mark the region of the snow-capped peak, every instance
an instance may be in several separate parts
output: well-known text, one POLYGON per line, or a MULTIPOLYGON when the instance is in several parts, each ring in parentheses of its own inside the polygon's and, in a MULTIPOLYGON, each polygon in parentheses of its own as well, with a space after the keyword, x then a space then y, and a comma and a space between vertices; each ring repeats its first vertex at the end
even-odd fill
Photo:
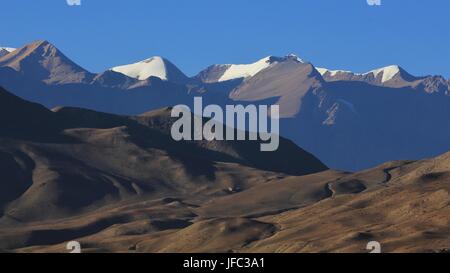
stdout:
POLYGON ((316 68, 317 72, 318 70, 319 72, 322 76, 326 74, 328 71, 332 77, 333 76, 334 76, 339 73, 345 73, 356 74, 350 71, 342 70, 331 70, 324 68, 316 68))
POLYGON ((0 47, 0 57, 6 56, 7 55, 12 52, 16 50, 15 48, 5 47, 0 47))
POLYGON ((251 64, 234 64, 228 65, 228 68, 219 79, 218 81, 220 82, 239 78, 244 78, 251 77, 255 75, 261 71, 267 68, 272 64, 270 56, 251 64))
POLYGON ((111 70, 139 80, 143 80, 147 79, 152 76, 157 77, 163 80, 168 80, 167 71, 165 61, 162 57, 156 56, 136 63, 127 65, 119 66, 112 68, 111 70))
POLYGON ((396 75, 399 73, 400 73, 400 67, 397 65, 391 65, 386 67, 385 67, 370 71, 371 72, 365 73, 368 74, 372 73, 376 78, 380 73, 383 73, 381 82, 384 83, 390 80, 396 75))
POLYGON ((304 63, 305 61, 297 56, 296 54, 290 53, 292 54, 288 54, 286 57, 286 59, 289 59, 294 60, 300 63, 304 63))
POLYGON ((16 49, 17 48, 5 47, 0 47, 0 51, 3 50, 4 50, 10 53, 11 52, 15 51, 16 49))
POLYGON ((231 64, 225 65, 227 68, 220 78, 217 81, 221 82, 241 78, 245 78, 252 77, 260 72, 265 69, 276 63, 288 60, 293 60, 300 63, 304 61, 294 54, 290 54, 285 57, 279 57, 269 56, 262 59, 254 63, 250 64, 231 64))
POLYGON ((159 56, 156 56, 133 64, 118 66, 111 69, 112 71, 126 75, 126 76, 140 80, 145 80, 151 77, 155 77, 159 78, 164 81, 169 81, 179 83, 184 83, 188 81, 188 77, 176 67, 176 66, 166 59, 159 56))
POLYGON ((340 73, 350 74, 358 76, 364 76, 372 74, 375 78, 382 72, 382 76, 381 83, 384 83, 394 78, 397 74, 401 72, 401 68, 397 65, 391 65, 381 68, 377 69, 364 73, 355 73, 351 71, 341 70, 332 70, 324 68, 316 68, 323 77, 326 73, 330 73, 329 75, 333 77, 340 73))

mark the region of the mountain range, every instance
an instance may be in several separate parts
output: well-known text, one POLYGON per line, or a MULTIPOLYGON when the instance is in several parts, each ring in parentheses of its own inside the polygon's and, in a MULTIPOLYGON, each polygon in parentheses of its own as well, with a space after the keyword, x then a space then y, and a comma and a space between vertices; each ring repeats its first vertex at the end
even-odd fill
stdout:
POLYGON ((79 241, 83 252, 190 252, 250 253, 261 252, 367 252, 367 242, 379 241, 383 252, 448 252, 450 245, 450 122, 449 81, 439 76, 415 77, 399 66, 389 66, 363 74, 319 68, 292 54, 282 57, 266 57, 252 64, 227 64, 211 66, 190 78, 164 57, 152 57, 137 63, 117 66, 98 74, 92 73, 77 65, 47 41, 38 41, 17 49, 4 49, 0 62, 0 105, 0 252, 66 252, 67 241, 79 241), (279 149, 273 152, 260 152, 260 141, 173 141, 170 128, 177 119, 171 117, 172 106, 180 103, 192 106, 194 96, 201 96, 205 104, 279 104, 281 135, 279 149))
POLYGON ((152 57, 136 63, 117 66, 99 74, 91 73, 73 62, 48 41, 37 41, 16 50, 4 50, 0 59, 0 85, 21 98, 42 104, 50 109, 59 106, 86 108, 98 111, 124 115, 138 115, 148 111, 180 104, 192 105, 194 96, 203 96, 205 103, 224 104, 280 104, 281 134, 314 155, 331 168, 352 171, 362 170, 391 160, 418 159, 436 156, 450 150, 450 82, 442 76, 413 76, 398 65, 392 65, 365 73, 355 73, 347 71, 319 68, 292 54, 282 57, 269 56, 251 64, 230 64, 212 65, 193 77, 188 77, 172 63, 163 57, 152 57))
POLYGON ((80 242, 83 252, 196 252, 265 252, 367 252, 366 246, 369 241, 379 241, 384 252, 448 252, 450 244, 449 227, 450 153, 426 160, 388 162, 376 167, 355 173, 330 170, 319 160, 287 139, 280 138, 280 149, 271 153, 260 152, 258 142, 246 141, 173 141, 169 131, 175 119, 170 116, 171 108, 164 108, 134 116, 117 115, 73 107, 60 107, 50 110, 38 104, 26 101, 0 88, 0 252, 32 253, 37 252, 67 252, 66 243, 73 240, 80 242))

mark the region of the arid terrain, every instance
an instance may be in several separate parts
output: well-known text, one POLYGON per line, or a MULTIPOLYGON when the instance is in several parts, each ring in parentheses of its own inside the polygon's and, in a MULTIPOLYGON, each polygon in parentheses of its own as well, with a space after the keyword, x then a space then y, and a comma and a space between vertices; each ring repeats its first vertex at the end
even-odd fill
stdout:
MULTIPOLYGON (((430 1, 385 0, 323 1, 268 0, 260 1, 112 1, 56 0, 52 1, 1 1, 0 62, 0 254, 5 253, 14 268, 35 263, 22 262, 27 256, 47 265, 42 256, 57 260, 95 257, 95 264, 123 266, 128 270, 141 259, 147 272, 160 267, 169 272, 279 272, 282 266, 303 271, 307 262, 315 269, 330 266, 334 272, 341 266, 347 272, 358 259, 384 257, 415 269, 422 262, 406 255, 378 255, 374 253, 432 253, 433 259, 445 258, 450 251, 450 39, 450 0, 430 1), (133 263, 123 263, 110 256, 131 256, 133 263), (67 255, 31 255, 40 253, 62 253, 67 255), (122 253, 126 255, 97 255, 101 253, 122 253)), ((386 271, 387 264, 368 261, 363 269, 386 271)), ((87 270, 82 263, 70 261, 70 269, 87 270)))
POLYGON ((316 158, 286 139, 281 138, 279 151, 272 153, 261 153, 256 142, 174 142, 170 136, 170 107, 136 116, 120 116, 76 108, 64 107, 51 110, 23 100, 2 89, 0 93, 0 250, 8 252, 66 252, 67 241, 80 241, 83 252, 367 252, 366 246, 369 241, 381 242, 383 252, 446 252, 450 246, 450 153, 427 160, 390 162, 369 170, 353 173, 330 170, 316 158))

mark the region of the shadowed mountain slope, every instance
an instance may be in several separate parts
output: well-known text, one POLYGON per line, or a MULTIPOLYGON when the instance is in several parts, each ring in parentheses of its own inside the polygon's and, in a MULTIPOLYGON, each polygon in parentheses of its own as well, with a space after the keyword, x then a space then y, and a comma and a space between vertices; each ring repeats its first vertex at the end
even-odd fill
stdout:
POLYGON ((224 195, 229 188, 245 189, 251 185, 265 181, 266 177, 281 174, 306 174, 325 170, 327 166, 286 139, 280 139, 280 150, 266 155, 260 151, 260 145, 249 141, 181 142, 174 141, 166 129, 172 122, 169 109, 161 110, 136 117, 120 116, 76 108, 64 107, 50 111, 41 106, 27 102, 1 90, 0 101, 3 105, 0 136, 0 157, 2 172, 1 186, 5 188, 0 199, 1 216, 0 224, 11 225, 33 221, 71 216, 112 204, 137 198, 185 195, 224 195), (276 160, 277 164, 271 164, 271 160, 276 160))
POLYGON ((3 107, 1 125, 9 130, 0 132, 0 249, 13 252, 66 252, 65 243, 72 240, 80 241, 85 252, 364 252, 368 242, 375 240, 381 242, 384 252, 436 252, 448 249, 450 235, 449 225, 450 153, 428 160, 390 162, 362 172, 350 173, 328 170, 322 163, 287 140, 281 139, 279 151, 266 154, 260 152, 258 143, 225 141, 201 142, 174 142, 167 133, 174 120, 170 117, 170 107, 132 117, 109 114, 72 107, 61 107, 50 111, 43 107, 20 99, 0 89, 0 102, 3 107))
POLYGON ((48 42, 35 42, 12 52, 0 58, 0 85, 22 98, 52 108, 62 105, 124 115, 137 115, 148 111, 181 104, 192 106, 194 96, 202 96, 205 104, 231 105, 240 104, 268 105, 277 103, 280 107, 281 121, 280 134, 316 156, 329 167, 343 170, 356 171, 372 167, 387 161, 407 159, 419 159, 436 156, 450 149, 449 135, 450 131, 447 120, 450 115, 450 96, 449 81, 441 76, 416 77, 397 65, 387 66, 363 74, 317 68, 294 55, 279 57, 271 56, 250 64, 213 65, 193 78, 186 78, 178 68, 161 57, 156 57, 124 68, 121 73, 109 70, 94 76, 72 62, 48 42))

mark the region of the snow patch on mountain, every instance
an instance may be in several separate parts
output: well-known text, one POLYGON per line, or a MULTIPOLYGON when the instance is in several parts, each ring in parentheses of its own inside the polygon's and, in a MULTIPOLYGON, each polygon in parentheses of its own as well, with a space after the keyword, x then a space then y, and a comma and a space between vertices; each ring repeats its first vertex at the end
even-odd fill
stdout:
POLYGON ((390 66, 389 66, 374 70, 367 73, 365 74, 368 74, 373 73, 374 77, 376 77, 381 73, 383 73, 381 82, 384 83, 390 80, 399 73, 400 73, 400 67, 397 65, 392 65, 390 66))
POLYGON ((239 78, 244 78, 251 77, 255 75, 261 71, 267 68, 271 65, 271 57, 269 56, 251 64, 237 64, 229 65, 229 67, 220 78, 219 81, 220 82, 226 81, 239 78))
POLYGON ((224 65, 228 67, 218 81, 221 82, 241 78, 247 78, 255 76, 258 73, 276 63, 288 60, 292 60, 301 63, 305 62, 294 54, 290 54, 282 58, 280 57, 269 56, 251 64, 232 64, 224 65))
POLYGON ((328 71, 332 77, 333 76, 334 76, 339 73, 347 73, 356 74, 351 71, 341 70, 331 70, 324 68, 316 68, 322 76, 326 74, 328 71))
POLYGON ((167 71, 165 61, 162 57, 156 56, 151 58, 132 64, 114 67, 111 70, 139 80, 145 80, 152 76, 157 77, 163 80, 168 80, 167 71))
POLYGON ((399 73, 400 73, 401 69, 398 65, 392 65, 377 69, 364 73, 355 73, 351 71, 341 70, 332 70, 325 68, 316 68, 319 73, 323 76, 329 72, 331 77, 335 76, 339 73, 354 74, 352 75, 360 76, 364 76, 372 74, 376 78, 381 73, 382 73, 382 77, 381 82, 384 83, 392 79, 399 73))
POLYGON ((15 48, 5 47, 0 47, 0 57, 2 57, 9 54, 10 53, 16 50, 15 48))
POLYGON ((6 47, 0 47, 0 51, 3 50, 8 51, 10 53, 16 50, 16 48, 6 47))
POLYGON ((300 63, 304 63, 306 62, 295 54, 291 53, 292 54, 288 54, 285 58, 286 59, 290 59, 296 61, 300 63))

